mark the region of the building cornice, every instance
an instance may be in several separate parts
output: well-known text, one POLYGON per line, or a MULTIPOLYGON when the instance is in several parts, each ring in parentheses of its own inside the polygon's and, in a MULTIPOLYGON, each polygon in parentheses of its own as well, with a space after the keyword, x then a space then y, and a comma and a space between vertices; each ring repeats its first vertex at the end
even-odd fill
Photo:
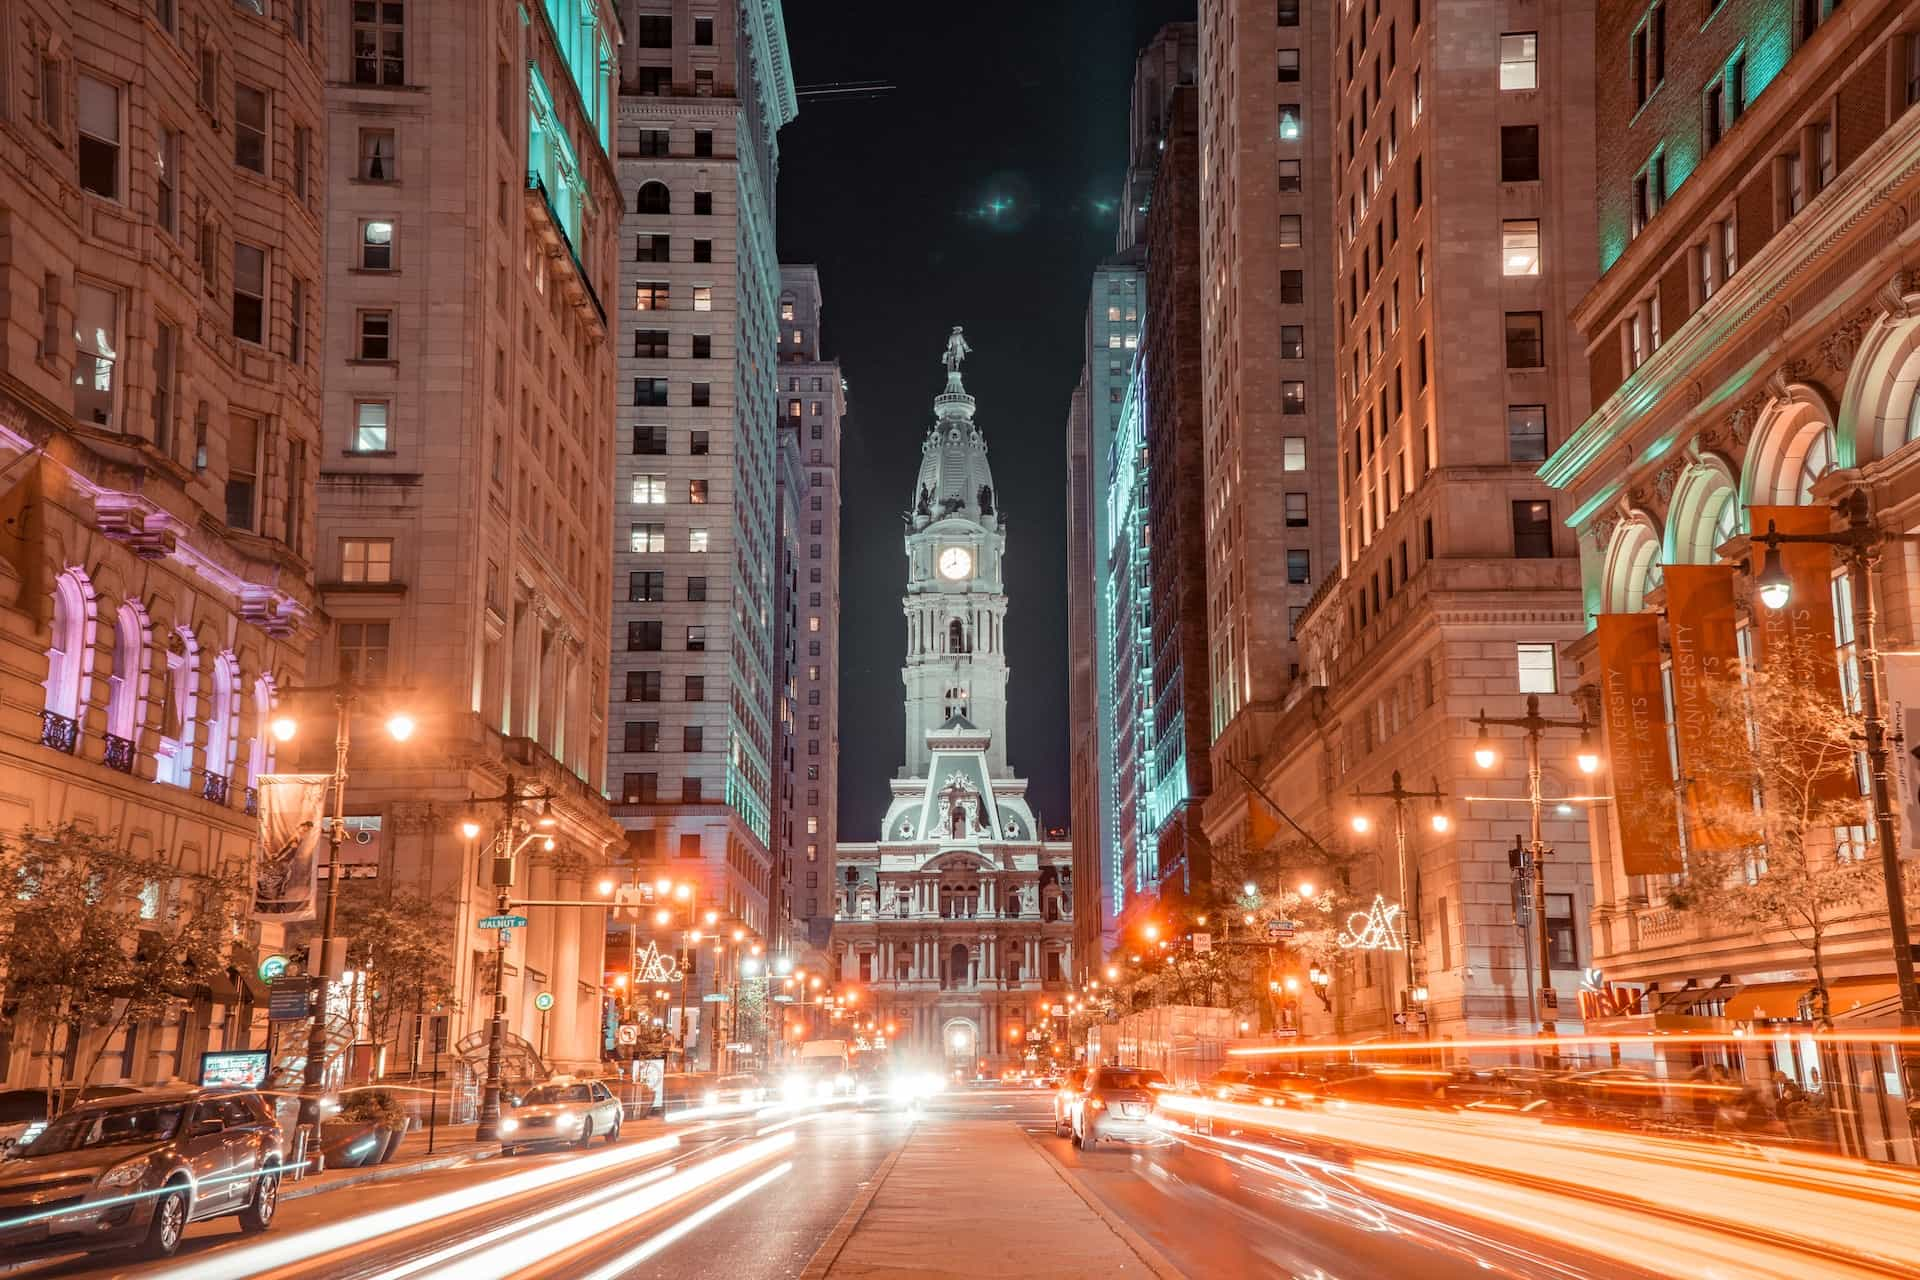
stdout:
POLYGON ((797 117, 798 107, 789 51, 787 46, 781 0, 749 0, 745 7, 755 62, 765 70, 771 92, 769 102, 772 129, 776 130, 797 117))
MULTIPOLYGON (((1539 467, 1538 476, 1554 488, 1570 489, 1603 454, 1624 443, 1670 393, 1683 389, 1689 405, 1681 419, 1630 461, 1634 469, 1659 461, 1678 444, 1689 421, 1730 403, 1750 381, 1751 368, 1736 369, 1708 388, 1699 380, 1714 355, 1732 348, 1736 337, 1771 319, 1777 329, 1774 346, 1785 342, 1795 317, 1781 297, 1800 284, 1869 218, 1883 215, 1890 243, 1912 235, 1910 211, 1892 200, 1896 191, 1920 172, 1920 113, 1909 112, 1876 142, 1849 173, 1843 173, 1794 223, 1778 233, 1636 371, 1539 467)), ((1594 509, 1589 501, 1565 521, 1575 527, 1594 509)))

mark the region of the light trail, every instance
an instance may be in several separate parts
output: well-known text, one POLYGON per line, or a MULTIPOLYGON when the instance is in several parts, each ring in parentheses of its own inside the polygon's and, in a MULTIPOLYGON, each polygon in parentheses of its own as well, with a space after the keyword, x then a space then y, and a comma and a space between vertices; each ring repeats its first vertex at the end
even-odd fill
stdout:
POLYGON ((1229 1057, 1303 1057, 1353 1054, 1464 1053, 1468 1052, 1605 1047, 1615 1045, 1671 1046, 1682 1044, 1795 1045, 1810 1043, 1843 1046, 1866 1045, 1920 1045, 1920 1031, 1881 1030, 1868 1032, 1812 1031, 1786 1033, 1766 1032, 1696 1033, 1689 1031, 1667 1033, 1581 1034, 1577 1035, 1496 1037, 1449 1040, 1382 1040, 1359 1042, 1305 1042, 1282 1045, 1236 1047, 1226 1050, 1229 1057))
MULTIPOLYGON (((1263 1108, 1174 1093, 1159 1099, 1162 1111, 1345 1149, 1359 1166, 1424 1160, 1423 1176, 1438 1169, 1475 1186, 1496 1187, 1511 1227, 1532 1221, 1534 1233, 1565 1240, 1553 1227, 1614 1212, 1634 1221, 1662 1220, 1662 1230, 1687 1239, 1687 1256, 1719 1257, 1732 1242, 1767 1254, 1811 1251, 1854 1269, 1846 1274, 1911 1273, 1911 1242, 1920 1238, 1920 1186, 1911 1172, 1832 1158, 1805 1159, 1764 1148, 1747 1151, 1701 1143, 1550 1124, 1508 1113, 1444 1112, 1340 1102, 1317 1110, 1263 1108), (1552 1215, 1538 1212, 1550 1200, 1552 1215)), ((1395 1189, 1455 1209, 1431 1179, 1409 1181, 1410 1163, 1396 1173, 1395 1189)), ((1670 1259, 1653 1269, 1671 1272, 1670 1259)))
POLYGON ((506 1223, 475 1236, 466 1238, 397 1266, 377 1273, 371 1280, 399 1280, 501 1238, 572 1214, 582 1209, 674 1174, 678 1166, 666 1165, 593 1192, 582 1199, 570 1201, 506 1223))
POLYGON ((489 1206, 496 1201, 551 1188, 580 1177, 600 1173, 675 1150, 680 1144, 679 1137, 667 1136, 631 1145, 623 1145, 499 1178, 484 1180, 463 1188, 299 1232, 270 1236, 254 1243, 181 1264, 169 1270, 170 1280, 242 1280, 272 1269, 306 1263, 325 1254, 364 1243, 375 1237, 417 1227, 441 1218, 489 1206))
POLYGON ((636 1218, 654 1211, 792 1147, 792 1133, 762 1139, 704 1161, 638 1189, 605 1200, 529 1231, 516 1232, 511 1239, 488 1244, 477 1251, 470 1249, 426 1274, 464 1280, 505 1280, 538 1263, 565 1266, 564 1256, 592 1248, 601 1238, 630 1224, 636 1218))
POLYGON ((707 1205, 587 1276, 584 1280, 614 1280, 632 1266, 662 1251, 712 1219, 790 1172, 795 1165, 790 1160, 762 1174, 707 1205))

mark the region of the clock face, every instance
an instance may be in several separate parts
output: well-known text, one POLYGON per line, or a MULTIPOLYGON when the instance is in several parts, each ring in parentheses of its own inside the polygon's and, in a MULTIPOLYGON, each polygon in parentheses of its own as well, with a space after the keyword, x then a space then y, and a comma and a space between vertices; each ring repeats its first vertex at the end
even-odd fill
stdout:
POLYGON ((940 575, 949 580, 960 580, 970 575, 973 565, 973 556, 971 551, 966 547, 953 546, 941 551, 938 561, 938 568, 940 575))

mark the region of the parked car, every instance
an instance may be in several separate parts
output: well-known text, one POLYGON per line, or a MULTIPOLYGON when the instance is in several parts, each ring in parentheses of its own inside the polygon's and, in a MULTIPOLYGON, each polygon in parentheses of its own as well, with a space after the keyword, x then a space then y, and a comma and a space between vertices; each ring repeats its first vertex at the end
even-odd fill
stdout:
POLYGON ((518 1096, 499 1124, 502 1154, 511 1154, 520 1148, 567 1143, 584 1147, 596 1136, 602 1136, 610 1144, 619 1138, 624 1108, 603 1082, 562 1078, 534 1086, 518 1096))
POLYGON ((1450 1071, 1404 1066, 1382 1066, 1327 1083, 1324 1088, 1326 1097, 1348 1101, 1429 1107, 1447 1105, 1453 1076, 1450 1071))
POLYGON ((1167 1088, 1167 1078, 1157 1070, 1128 1067, 1105 1066, 1094 1069, 1074 1109, 1072 1139, 1082 1150, 1093 1151, 1102 1140, 1157 1141, 1165 1139, 1165 1133, 1153 1122, 1158 1109, 1157 1089, 1167 1088))
POLYGON ((1075 1068, 1066 1073, 1057 1087, 1053 1097, 1054 1129, 1056 1136, 1067 1137, 1072 1133, 1073 1111, 1084 1088, 1089 1072, 1087 1068, 1075 1068))
MULTIPOLYGON (((48 1119, 51 1090, 30 1088, 0 1091, 0 1153, 32 1139, 45 1125, 48 1119)), ((79 1089, 70 1086, 60 1090, 62 1111, 70 1108, 78 1101, 122 1096, 137 1092, 136 1088, 128 1086, 95 1085, 79 1089)))
POLYGON ((185 1088, 147 1091, 83 1102, 57 1117, 0 1166, 0 1255, 12 1258, 134 1245, 149 1257, 164 1258, 175 1254, 188 1224, 234 1213, 244 1232, 266 1231, 276 1211, 286 1136, 263 1096, 250 1090, 185 1088))

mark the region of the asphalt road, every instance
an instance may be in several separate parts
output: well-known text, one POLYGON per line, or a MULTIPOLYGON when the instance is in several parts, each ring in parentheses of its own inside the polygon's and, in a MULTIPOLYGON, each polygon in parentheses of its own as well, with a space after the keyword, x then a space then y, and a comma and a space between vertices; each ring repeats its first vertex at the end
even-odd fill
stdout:
MULTIPOLYGON (((799 1276, 887 1157, 907 1142, 916 1122, 899 1112, 834 1110, 704 1117, 672 1125, 631 1126, 620 1144, 504 1158, 286 1201, 270 1233, 243 1238, 232 1219, 192 1226, 179 1258, 162 1265, 105 1256, 5 1268, 5 1279, 164 1275, 182 1280, 319 1277, 335 1280, 486 1280, 525 1277, 769 1280, 799 1276)), ((1636 1279, 1652 1276, 1919 1275, 1901 1267, 1849 1271, 1832 1262, 1772 1270, 1713 1247, 1706 1230, 1540 1188, 1540 1171, 1513 1167, 1510 1180, 1461 1182, 1478 1200, 1442 1196, 1448 1171, 1430 1165, 1431 1184, 1419 1184, 1412 1155, 1383 1158, 1354 1144, 1216 1124, 1174 1133, 1158 1144, 1080 1152, 1051 1132, 1050 1095, 1035 1090, 952 1091, 928 1104, 947 1134, 974 1125, 1019 1126, 1095 1207, 1159 1254, 1162 1268, 1195 1277, 1233 1276, 1360 1280, 1399 1276, 1636 1279)), ((1048 1175, 1039 1159, 1008 1170, 1000 1186, 1010 1212, 1019 1212, 1023 1180, 1048 1175)), ((1855 1190, 1904 1222, 1916 1198, 1865 1182, 1855 1190)), ((1757 1195, 1776 1197, 1822 1174, 1817 1171, 1753 1184, 1757 1195)), ((1413 1148, 1415 1119, 1389 1117, 1396 1147, 1413 1148)), ((1819 1223, 1776 1223, 1760 1208, 1745 1221, 1818 1232, 1819 1223)), ((971 1275, 961 1257, 927 1260, 947 1275, 971 1275)), ((1033 1273, 1068 1280, 1079 1274, 1069 1262, 1033 1273)), ((1533 1162, 1557 1159, 1541 1136, 1533 1162)), ((1708 1158, 1681 1154, 1686 1167, 1709 1168, 1708 1158)), ((1649 1178, 1660 1152, 1645 1151, 1649 1178)))

